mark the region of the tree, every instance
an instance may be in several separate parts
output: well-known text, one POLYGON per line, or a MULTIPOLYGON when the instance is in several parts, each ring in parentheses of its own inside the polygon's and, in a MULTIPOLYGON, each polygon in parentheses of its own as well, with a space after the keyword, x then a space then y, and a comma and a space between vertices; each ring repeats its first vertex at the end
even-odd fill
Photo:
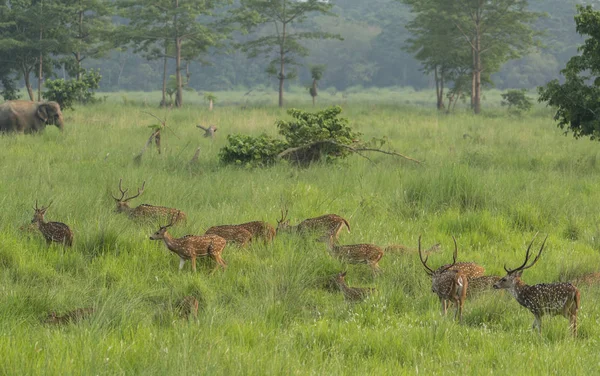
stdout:
POLYGON ((123 16, 129 19, 129 24, 120 27, 117 33, 123 35, 119 38, 122 42, 142 44, 137 49, 148 51, 157 44, 164 47, 164 59, 169 55, 168 51, 171 43, 174 53, 177 89, 175 99, 176 107, 183 107, 183 93, 184 85, 182 75, 182 56, 189 61, 207 51, 209 47, 214 46, 227 35, 228 29, 211 19, 212 11, 225 0, 206 1, 188 0, 119 0, 118 5, 123 11, 123 16))
POLYGON ((83 70, 81 65, 84 60, 89 57, 98 57, 102 55, 110 49, 109 37, 112 26, 111 17, 114 13, 112 1, 98 0, 61 0, 64 6, 66 22, 63 29, 69 34, 67 40, 69 52, 72 56, 64 61, 71 75, 76 77, 77 81, 81 80, 83 70))
POLYGON ((262 30, 265 34, 242 44, 242 49, 251 57, 262 55, 272 58, 266 70, 268 74, 276 76, 279 82, 279 107, 283 107, 284 80, 295 78, 297 74, 293 68, 286 73, 286 66, 299 64, 297 58, 309 55, 309 50, 299 42, 306 39, 330 39, 334 38, 341 39, 339 35, 323 32, 317 29, 311 31, 295 30, 294 26, 299 25, 306 21, 311 14, 334 15, 330 11, 333 5, 328 2, 316 0, 297 1, 293 0, 241 0, 241 7, 236 12, 240 21, 246 29, 251 30, 263 25, 273 25, 274 29, 270 35, 266 27, 262 30))
POLYGON ((431 0, 437 3, 437 11, 446 12, 451 21, 450 26, 457 28, 463 38, 463 42, 470 49, 472 57, 472 106, 475 114, 481 113, 481 105, 482 73, 490 74, 498 70, 503 62, 520 57, 531 49, 536 43, 536 37, 540 35, 532 29, 532 23, 542 14, 529 11, 527 0, 457 0, 453 1, 441 0, 431 0))
POLYGON ((317 97, 318 93, 318 81, 320 81, 323 75, 325 70, 325 66, 323 65, 315 65, 310 68, 310 70, 312 81, 313 79, 312 84, 309 89, 309 92, 312 98, 313 106, 315 105, 315 98, 317 97))
POLYGON ((578 13, 575 17, 576 29, 579 34, 589 36, 578 50, 581 54, 573 57, 569 60, 565 68, 561 72, 565 77, 564 83, 560 83, 557 79, 551 81, 544 87, 539 88, 539 101, 544 102, 556 108, 554 119, 558 121, 558 128, 565 129, 565 133, 572 132, 575 138, 588 137, 592 140, 600 139, 600 11, 594 10, 592 6, 577 6, 578 13))
MULTIPOLYGON (((440 0, 400 0, 411 7, 412 12, 417 15, 404 26, 412 33, 412 37, 406 40, 406 50, 415 54, 416 59, 421 61, 423 73, 433 73, 436 87, 437 109, 441 110, 445 108, 446 96, 444 92, 446 83, 451 81, 462 84, 462 79, 465 68, 471 65, 471 52, 464 48, 461 34, 457 29, 447 26, 452 24, 451 16, 438 10, 435 5, 440 0)), ((448 110, 450 110, 454 94, 461 90, 455 85, 449 97, 448 110)))
POLYGON ((34 100, 34 94, 30 75, 37 67, 38 79, 38 100, 41 99, 41 86, 44 75, 49 76, 52 72, 50 63, 55 56, 64 53, 65 37, 62 26, 64 25, 64 9, 60 3, 52 1, 36 0, 6 0, 0 4, 0 32, 3 37, 0 47, 1 64, 12 69, 22 75, 30 100, 34 100))

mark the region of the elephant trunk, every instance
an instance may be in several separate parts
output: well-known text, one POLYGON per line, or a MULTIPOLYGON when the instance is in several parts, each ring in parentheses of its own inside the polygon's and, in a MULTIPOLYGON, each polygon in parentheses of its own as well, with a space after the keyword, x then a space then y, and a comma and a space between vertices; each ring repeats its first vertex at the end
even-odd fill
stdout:
POLYGON ((61 112, 59 112, 56 117, 55 121, 55 125, 59 128, 60 131, 63 131, 64 130, 64 126, 63 117, 61 112))

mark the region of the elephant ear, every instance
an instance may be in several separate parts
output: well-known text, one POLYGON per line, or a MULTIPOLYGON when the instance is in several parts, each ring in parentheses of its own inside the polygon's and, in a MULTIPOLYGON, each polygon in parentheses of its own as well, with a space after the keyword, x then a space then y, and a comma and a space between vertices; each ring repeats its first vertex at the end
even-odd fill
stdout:
POLYGON ((48 120, 48 115, 47 111, 46 106, 45 104, 40 104, 38 107, 36 114, 39 118, 45 122, 49 121, 48 120))

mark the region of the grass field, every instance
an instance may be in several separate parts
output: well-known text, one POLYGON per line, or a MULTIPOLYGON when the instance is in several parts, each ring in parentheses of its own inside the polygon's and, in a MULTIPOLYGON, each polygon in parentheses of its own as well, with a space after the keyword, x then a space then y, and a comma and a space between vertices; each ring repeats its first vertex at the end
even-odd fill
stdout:
POLYGON ((211 263, 203 263, 195 275, 188 264, 178 272, 178 257, 147 237, 159 228, 157 224, 138 224, 114 212, 118 180, 133 191, 146 180, 146 191, 132 204, 149 203, 179 208, 189 214, 187 224, 171 229, 174 236, 202 232, 211 225, 266 220, 275 226, 282 204, 287 204, 292 222, 327 213, 336 213, 349 220, 352 232, 340 234, 340 243, 404 244, 415 248, 420 233, 426 246, 440 241, 443 251, 429 258, 434 267, 451 261, 453 234, 458 240, 460 261, 474 261, 486 267, 488 274, 504 275, 503 266, 515 267, 522 263, 526 248, 535 233, 550 234, 542 259, 522 277, 529 284, 567 280, 600 269, 600 225, 598 221, 600 150, 597 143, 565 137, 545 110, 524 118, 511 118, 498 111, 476 116, 465 114, 442 116, 429 109, 348 102, 343 113, 365 138, 387 136, 393 149, 424 162, 420 165, 385 155, 370 155, 374 162, 355 156, 341 163, 298 169, 282 164, 271 168, 250 170, 219 165, 217 155, 228 133, 275 134, 274 120, 288 116, 277 108, 218 107, 211 113, 197 105, 169 113, 162 154, 149 149, 138 166, 132 161, 149 135, 154 120, 144 110, 164 117, 164 111, 114 101, 65 113, 65 133, 50 127, 42 136, 0 136, 0 204, 0 374, 208 374, 215 375, 314 374, 452 374, 591 375, 600 368, 600 287, 580 286, 579 339, 571 338, 566 318, 544 318, 542 337, 530 329, 534 317, 509 294, 495 291, 466 301, 462 325, 440 315, 439 302, 416 255, 386 254, 380 263, 383 273, 375 278, 365 265, 345 265, 330 257, 323 244, 290 235, 279 236, 270 248, 257 243, 246 249, 226 248, 223 256, 229 268, 210 275, 211 263), (53 201, 45 219, 67 223, 75 232, 74 247, 64 250, 58 246, 47 247, 40 234, 24 232, 18 228, 31 220, 36 198, 41 206, 53 201), (347 304, 341 294, 322 289, 324 279, 345 269, 349 285, 377 287, 377 294, 359 304, 347 304), (97 310, 90 319, 60 327, 41 324, 49 311, 65 312, 89 305, 97 310), (173 305, 188 293, 201 300, 198 320, 180 320, 173 305), (202 137, 194 124, 215 124, 220 128, 214 143, 202 137), (201 150, 199 162, 191 167, 188 163, 198 146, 201 150))

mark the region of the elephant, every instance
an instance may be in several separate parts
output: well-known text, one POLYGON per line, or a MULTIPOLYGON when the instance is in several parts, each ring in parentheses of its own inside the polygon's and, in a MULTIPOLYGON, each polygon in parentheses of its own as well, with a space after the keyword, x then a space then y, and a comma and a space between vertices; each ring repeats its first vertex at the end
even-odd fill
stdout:
POLYGON ((6 133, 15 132, 29 134, 44 130, 47 124, 51 124, 55 125, 62 131, 64 126, 63 117, 59 104, 53 101, 45 102, 38 102, 22 100, 8 101, 0 105, 0 133, 6 133))

